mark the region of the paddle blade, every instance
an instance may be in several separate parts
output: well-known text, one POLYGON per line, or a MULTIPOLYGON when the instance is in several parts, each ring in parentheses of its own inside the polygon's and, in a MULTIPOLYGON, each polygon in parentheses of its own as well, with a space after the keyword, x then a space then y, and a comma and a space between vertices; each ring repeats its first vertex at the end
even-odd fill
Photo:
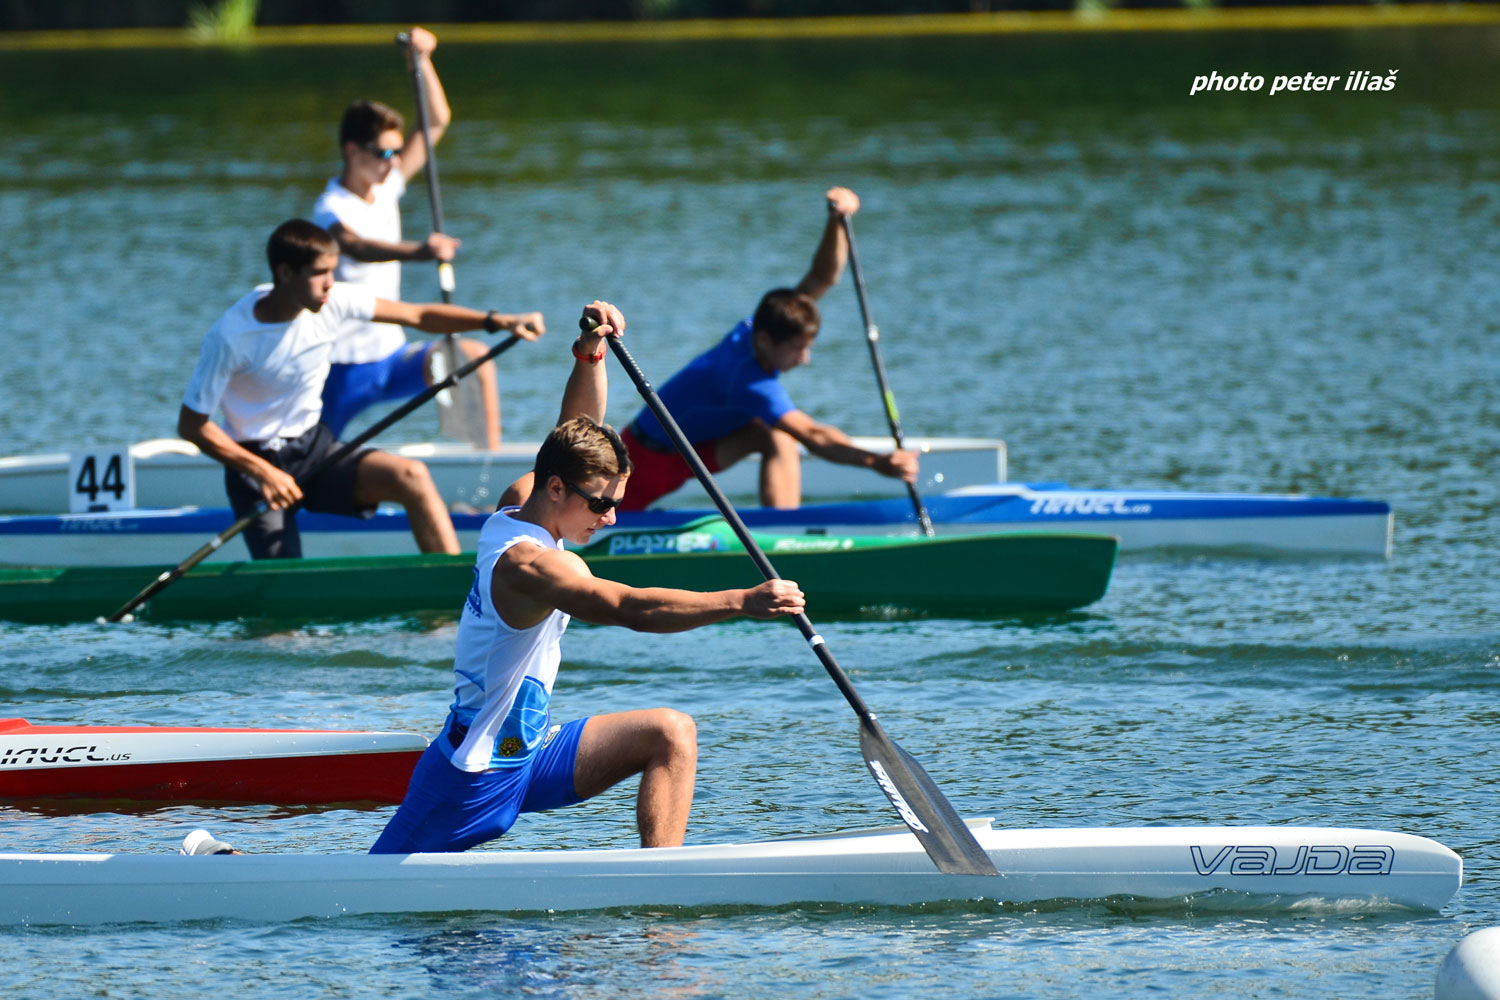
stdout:
POLYGON ((997 869, 958 813, 918 762, 891 740, 873 717, 861 717, 860 735, 861 751, 868 768, 905 823, 910 828, 940 871, 947 874, 998 875, 997 869))

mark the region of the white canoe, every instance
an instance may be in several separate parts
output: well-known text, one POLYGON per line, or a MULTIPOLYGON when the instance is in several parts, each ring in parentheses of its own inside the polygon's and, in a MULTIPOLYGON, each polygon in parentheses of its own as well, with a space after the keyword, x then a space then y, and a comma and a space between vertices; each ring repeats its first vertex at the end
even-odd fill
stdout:
POLYGON ((526 850, 404 855, 259 855, 190 857, 140 854, 0 854, 0 924, 84 924, 229 918, 265 922, 366 913, 470 911, 577 911, 646 906, 716 907, 809 904, 904 905, 968 900, 976 907, 1057 900, 1120 899, 1125 906, 1167 900, 1169 905, 1256 910, 1357 906, 1369 909, 1437 910, 1459 889, 1462 859, 1435 841, 1411 835, 1359 829, 1275 827, 1170 827, 996 830, 984 819, 970 824, 1002 875, 998 877, 940 875, 911 834, 900 828, 750 843, 655 849, 526 850))
MULTIPOLYGON (((540 442, 507 442, 496 452, 477 450, 466 444, 440 442, 392 446, 383 450, 425 462, 446 502, 491 510, 508 484, 532 469, 540 442)), ((178 439, 154 439, 130 445, 137 507, 224 506, 223 466, 201 454, 195 446, 178 439)), ((1002 440, 977 438, 908 438, 906 447, 921 451, 922 489, 929 492, 1003 481, 1007 478, 1006 447, 1002 440)), ((53 513, 72 510, 68 451, 28 456, 0 457, 0 513, 53 513)), ((801 489, 808 500, 860 497, 905 497, 904 484, 854 467, 833 464, 806 455, 801 489)), ((717 478, 727 493, 739 497, 755 497, 759 472, 758 458, 741 463, 717 478)), ((856 437, 854 442, 868 450, 886 453, 893 448, 890 437, 856 437)))
MULTIPOLYGON (((1394 514, 1383 501, 1295 496, 1076 490, 1059 485, 994 484, 924 497, 939 536, 1016 530, 1116 535, 1122 552, 1172 548, 1237 554, 1389 558, 1394 514)), ((235 521, 229 509, 218 507, 83 514, 0 516, 0 564, 42 566, 166 565, 180 560, 235 521)), ((913 535, 918 532, 909 499, 889 499, 806 505, 793 511, 743 507, 738 512, 753 531, 782 534, 849 535, 913 535)), ((312 558, 411 554, 415 548, 404 511, 384 509, 368 520, 311 513, 298 515, 305 556, 312 558)), ((655 509, 621 514, 612 534, 611 554, 641 553, 671 546, 669 536, 712 511, 655 509)), ((452 518, 462 548, 472 551, 487 515, 453 513, 452 518)), ((233 540, 209 557, 221 561, 247 558, 243 541, 233 540)))

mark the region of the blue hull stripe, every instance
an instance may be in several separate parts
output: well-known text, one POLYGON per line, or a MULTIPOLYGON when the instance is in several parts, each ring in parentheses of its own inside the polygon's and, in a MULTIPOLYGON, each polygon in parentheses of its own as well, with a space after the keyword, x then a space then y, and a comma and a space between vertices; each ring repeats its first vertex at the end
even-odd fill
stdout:
MULTIPOLYGON (((1112 522, 1389 515, 1390 505, 1381 501, 1226 494, 1200 494, 1050 489, 1023 496, 1011 494, 927 497, 928 509, 935 524, 1007 523, 1041 527, 1058 523, 1107 525, 1112 522)), ((137 533, 210 537, 233 523, 227 508, 187 508, 78 515, 28 515, 0 517, 0 537, 35 535, 103 535, 137 533)), ((801 530, 808 527, 907 525, 916 521, 910 503, 903 499, 808 505, 797 510, 739 509, 743 519, 750 528, 801 530)), ((405 512, 382 510, 368 520, 305 512, 298 515, 302 530, 313 532, 408 532, 405 512)), ((652 530, 680 527, 715 511, 705 510, 656 510, 619 515, 617 528, 652 530)), ((453 514, 457 531, 479 531, 487 514, 453 514)))

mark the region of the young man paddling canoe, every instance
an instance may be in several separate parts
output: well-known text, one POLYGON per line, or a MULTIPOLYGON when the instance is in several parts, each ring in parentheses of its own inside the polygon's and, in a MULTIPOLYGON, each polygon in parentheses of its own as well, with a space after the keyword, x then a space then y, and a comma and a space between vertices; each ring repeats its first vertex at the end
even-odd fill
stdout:
POLYGON ((274 282, 242 296, 208 331, 179 413, 178 434, 225 465, 226 490, 237 518, 252 512, 263 499, 271 508, 243 532, 253 558, 300 557, 301 549, 295 518, 286 508, 301 499, 306 509, 368 518, 381 501, 395 501, 406 508, 418 547, 425 552, 459 553, 459 545, 445 506, 423 463, 370 449, 360 451, 307 484, 306 496, 296 480, 340 446, 333 433, 320 421, 322 388, 329 369, 329 353, 347 321, 358 319, 403 324, 431 333, 509 330, 532 341, 545 331, 541 313, 505 314, 453 305, 404 303, 378 298, 368 291, 334 281, 339 246, 326 231, 306 220, 289 220, 273 231, 266 250, 274 282), (209 417, 222 406, 226 427, 220 428, 209 417))
MULTIPOLYGON (((335 279, 364 287, 380 298, 399 301, 402 261, 453 261, 461 241, 437 231, 420 240, 403 240, 399 204, 410 180, 426 166, 429 154, 423 134, 416 127, 403 134, 404 118, 393 108, 377 101, 359 100, 347 107, 338 132, 343 165, 340 175, 330 180, 314 206, 312 221, 329 230, 341 247, 335 279)), ((435 380, 434 362, 439 342, 408 343, 400 325, 350 318, 331 354, 331 369, 322 394, 324 423, 339 437, 350 420, 374 403, 409 399, 435 380)), ((409 68, 419 68, 430 116, 427 132, 435 147, 451 122, 451 110, 431 57, 438 43, 432 32, 414 26, 403 49, 409 68)), ((492 451, 500 446, 499 399, 494 364, 486 363, 475 372, 483 405, 485 442, 492 451)), ((472 339, 456 342, 465 360, 483 355, 485 347, 472 339)))
MULTIPOLYGON (((809 271, 795 287, 767 291, 751 318, 743 320, 714 347, 695 358, 657 391, 711 472, 726 469, 752 454, 762 455, 759 485, 762 506, 795 509, 801 502, 799 443, 826 461, 868 468, 883 475, 915 483, 919 467, 916 452, 875 453, 858 448, 840 428, 816 421, 795 406, 778 376, 808 362, 821 324, 817 302, 839 279, 848 259, 848 241, 839 217, 859 210, 859 198, 848 188, 836 187, 827 192, 827 220, 809 271)), ((639 511, 694 477, 651 412, 643 408, 621 434, 636 470, 621 508, 639 511)))
MULTIPOLYGON (((658 394, 710 471, 717 473, 753 454, 760 454, 759 499, 762 506, 789 509, 801 506, 799 443, 826 461, 869 469, 914 484, 920 468, 916 452, 903 450, 881 453, 860 449, 840 428, 816 421, 795 406, 778 377, 808 362, 821 323, 817 302, 840 278, 848 260, 848 239, 839 216, 857 213, 860 199, 848 188, 834 187, 826 193, 827 219, 809 270, 795 288, 775 288, 764 295, 752 317, 743 320, 714 347, 699 355, 658 389, 658 394)), ((694 477, 649 409, 642 409, 621 434, 634 470, 620 510, 640 511, 694 477)), ((502 495, 501 504, 523 502, 533 485, 528 473, 517 479, 502 495)))
POLYGON ((599 325, 573 343, 575 363, 566 387, 560 421, 537 453, 534 488, 522 506, 502 508, 489 518, 480 534, 473 586, 461 611, 455 660, 455 699, 443 729, 419 761, 403 803, 371 849, 371 853, 458 852, 503 835, 521 812, 543 811, 582 802, 640 773, 636 815, 642 847, 681 845, 691 805, 696 768, 696 731, 692 718, 669 708, 613 713, 552 726, 548 706, 561 657, 560 640, 571 618, 647 632, 678 632, 739 616, 767 619, 801 613, 805 598, 795 583, 777 579, 749 589, 703 593, 663 588, 633 588, 594 577, 582 559, 562 547, 563 540, 583 545, 601 528, 614 523, 616 508, 625 492, 632 467, 620 437, 602 421, 607 393, 604 336, 620 336, 626 323, 615 306, 595 301, 584 314, 599 325))

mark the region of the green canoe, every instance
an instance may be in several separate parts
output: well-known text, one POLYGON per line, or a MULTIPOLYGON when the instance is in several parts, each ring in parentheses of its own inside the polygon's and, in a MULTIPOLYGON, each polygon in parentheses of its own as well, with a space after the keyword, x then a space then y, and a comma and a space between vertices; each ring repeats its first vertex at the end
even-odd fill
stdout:
MULTIPOLYGON (((814 619, 892 613, 951 616, 986 616, 1077 608, 1099 599, 1105 592, 1119 546, 1115 537, 1019 532, 927 538, 755 535, 782 575, 799 583, 808 597, 808 612, 814 619)), ((473 555, 412 555, 200 564, 150 600, 137 614, 156 620, 264 619, 331 620, 427 612, 456 614, 473 580, 473 555)), ((621 532, 579 550, 596 575, 631 585, 707 590, 754 586, 762 578, 725 523, 712 518, 675 532, 621 532)), ((0 620, 43 623, 90 621, 115 611, 167 567, 0 568, 0 620)))

